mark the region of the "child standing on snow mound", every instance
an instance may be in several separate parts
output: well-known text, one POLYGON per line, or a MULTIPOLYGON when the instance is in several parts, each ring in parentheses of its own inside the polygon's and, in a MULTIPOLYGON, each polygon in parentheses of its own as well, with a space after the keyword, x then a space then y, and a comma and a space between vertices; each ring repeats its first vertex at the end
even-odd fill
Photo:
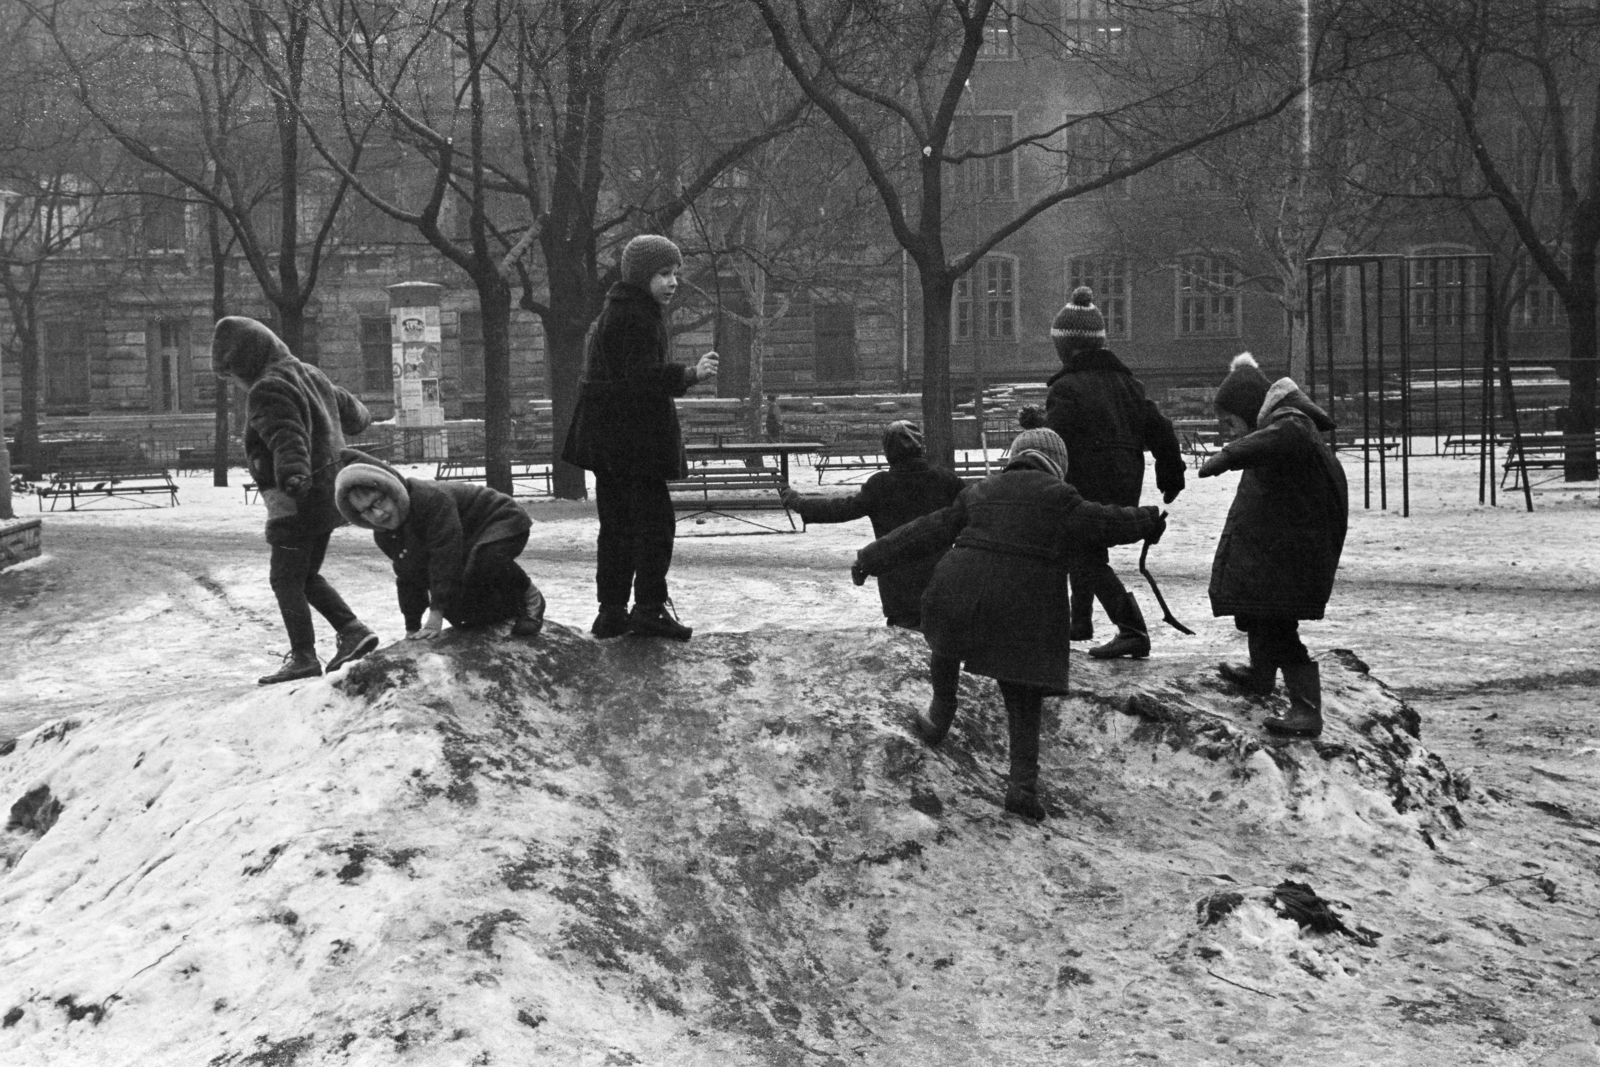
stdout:
POLYGON ((330 672, 376 648, 378 641, 320 572, 332 531, 344 522, 334 502, 334 484, 346 435, 360 433, 372 419, 361 401, 329 381, 317 367, 300 362, 271 330, 256 320, 231 315, 216 323, 212 349, 213 370, 221 377, 233 377, 248 387, 244 443, 248 467, 267 509, 266 539, 271 547, 270 580, 291 644, 279 670, 258 680, 262 685, 321 675, 311 610, 319 612, 337 630, 337 650, 326 666, 330 672))
POLYGON ((527 543, 531 522, 526 510, 511 497, 488 487, 462 482, 440 482, 404 477, 391 467, 353 450, 347 450, 348 463, 337 478, 336 497, 341 513, 354 525, 374 531, 374 543, 393 561, 399 601, 408 638, 437 639, 445 621, 462 628, 512 620, 512 635, 533 636, 541 631, 545 607, 544 597, 515 560, 527 543))
POLYGON ((1010 775, 1005 810, 1036 821, 1046 815, 1038 794, 1038 755, 1043 696, 1066 693, 1068 678, 1068 564, 1082 548, 1160 540, 1166 519, 1155 506, 1136 508, 1090 503, 1061 478, 1068 458, 1062 441, 1051 429, 1024 430, 1013 441, 1003 470, 963 490, 952 505, 906 524, 862 549, 852 570, 856 582, 947 548, 922 599, 922 628, 929 647, 933 698, 926 713, 916 716, 915 729, 928 745, 940 744, 955 719, 959 670, 996 678, 1006 705, 1010 748, 1010 775))
POLYGON ((678 247, 666 237, 649 234, 632 238, 620 258, 621 280, 612 286, 591 335, 579 405, 564 442, 562 459, 593 472, 599 525, 596 578, 599 612, 590 631, 601 640, 631 634, 689 640, 693 629, 680 623, 669 607, 667 576, 673 552, 676 518, 667 483, 685 476, 686 462, 674 398, 683 396, 691 385, 716 376, 719 358, 714 351, 702 355, 694 368, 670 362, 666 310, 677 289, 682 257, 678 247), (628 609, 630 589, 635 603, 628 609))
POLYGON ((1291 704, 1286 714, 1267 719, 1266 729, 1285 736, 1317 737, 1322 729, 1320 671, 1298 636, 1299 621, 1321 619, 1330 596, 1346 534, 1348 517, 1347 480, 1339 461, 1320 433, 1334 428, 1334 422, 1287 377, 1269 385, 1249 352, 1237 356, 1214 401, 1224 437, 1232 439, 1198 469, 1201 478, 1236 469, 1243 472, 1215 554, 1209 590, 1214 616, 1234 615, 1236 628, 1248 634, 1249 664, 1221 664, 1221 677, 1253 694, 1271 694, 1280 668, 1291 704))
MULTIPOLYGON (((921 430, 914 422, 895 421, 886 428, 881 442, 890 468, 871 475, 856 494, 840 497, 805 497, 788 486, 781 491, 783 502, 809 524, 839 523, 870 517, 875 537, 881 537, 912 520, 950 505, 964 488, 964 482, 952 472, 928 465, 921 430)), ((883 573, 877 582, 884 615, 889 625, 919 630, 921 623, 921 599, 942 552, 883 573)))
MULTIPOLYGON (((1069 457, 1066 478, 1087 501, 1137 507, 1144 479, 1146 450, 1154 456, 1157 487, 1168 504, 1185 488, 1185 465, 1173 425, 1146 396, 1143 386, 1113 352, 1106 348, 1106 324, 1089 288, 1080 285, 1057 314, 1050 332, 1063 368, 1049 379, 1044 424, 1062 437, 1069 457)), ((1136 601, 1110 565, 1108 551, 1098 546, 1083 553, 1074 564, 1071 580, 1072 641, 1085 641, 1093 637, 1093 605, 1097 598, 1118 631, 1113 639, 1089 650, 1094 658, 1147 657, 1151 649, 1148 629, 1136 601)))

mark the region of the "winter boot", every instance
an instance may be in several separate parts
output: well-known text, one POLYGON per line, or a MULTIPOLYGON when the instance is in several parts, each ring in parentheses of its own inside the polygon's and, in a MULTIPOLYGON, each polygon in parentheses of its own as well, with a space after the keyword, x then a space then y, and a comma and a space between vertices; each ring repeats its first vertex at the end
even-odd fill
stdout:
POLYGON ((1042 692, 1030 688, 1002 685, 1007 710, 1009 741, 1010 771, 1004 806, 1006 811, 1036 822, 1044 819, 1047 813, 1039 797, 1038 781, 1039 771, 1039 746, 1042 711, 1042 692))
POLYGON ((1316 662, 1282 667, 1284 684, 1290 700, 1289 710, 1283 715, 1271 717, 1263 725, 1271 733, 1287 737, 1314 738, 1320 735, 1323 725, 1321 711, 1320 668, 1316 662))
POLYGON ((1218 674, 1225 681, 1236 686, 1248 694, 1262 696, 1269 695, 1275 691, 1277 668, 1262 653, 1262 642, 1254 633, 1248 634, 1249 662, 1243 664, 1223 662, 1218 665, 1218 674))
POLYGON ((545 612, 545 599, 537 586, 530 583, 520 610, 513 620, 510 632, 513 636, 528 637, 535 636, 541 631, 545 612))
POLYGON ((591 628, 591 634, 598 639, 605 640, 623 636, 629 632, 629 615, 626 605, 602 604, 599 612, 591 628))
POLYGON ((670 601, 662 604, 650 605, 635 604, 628 617, 628 633, 639 636, 663 637, 683 641, 689 640, 693 629, 680 623, 671 609, 670 601))
POLYGON ((314 650, 292 650, 283 657, 283 664, 275 673, 258 678, 258 685, 268 685, 320 676, 323 672, 320 662, 315 654, 314 650))
POLYGON ((331 673, 348 663, 361 658, 377 648, 379 643, 379 637, 363 624, 356 622, 337 634, 336 653, 327 664, 326 671, 331 673))
POLYGON ((1118 627, 1118 635, 1106 644, 1089 649, 1089 656, 1098 659, 1111 659, 1125 657, 1136 659, 1147 658, 1150 652, 1150 643, 1145 622, 1134 597, 1119 585, 1118 590, 1111 592, 1107 606, 1108 612, 1118 627))
POLYGON ((934 693, 926 712, 918 713, 914 719, 914 728, 921 740, 931 747, 937 747, 945 738, 956 714, 960 661, 940 656, 930 658, 930 679, 934 693))

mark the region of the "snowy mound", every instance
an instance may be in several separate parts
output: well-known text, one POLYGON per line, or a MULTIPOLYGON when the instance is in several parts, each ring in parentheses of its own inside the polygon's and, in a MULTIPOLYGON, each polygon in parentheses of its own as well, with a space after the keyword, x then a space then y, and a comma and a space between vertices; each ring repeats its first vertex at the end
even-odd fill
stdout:
MULTIPOLYGON (((887 629, 816 634, 774 630, 699 638, 687 645, 627 639, 603 645, 555 625, 532 643, 468 634, 381 650, 337 680, 195 697, 37 729, 0 758, 0 800, 12 805, 0 861, 0 1061, 18 1064, 727 1064, 1063 1062, 1136 1056, 1203 1064, 1199 1040, 1223 1063, 1280 1030, 1315 1062, 1373 1062, 1370 1051, 1406 1045, 1380 1018, 1354 1015, 1324 1029, 1301 1022, 1302 1000, 1378 997, 1362 976, 1399 920, 1393 888, 1459 834, 1462 785, 1416 741, 1417 717, 1349 654, 1323 658, 1328 729, 1319 743, 1271 743, 1255 725, 1279 703, 1235 695, 1194 664, 1080 662, 1071 699, 1047 701, 1042 777, 1052 818, 1036 827, 1001 812, 1006 764, 1004 714, 992 683, 963 676, 961 716, 939 751, 919 745, 904 724, 928 698, 921 637, 887 629), (1351 935, 1317 932, 1287 916, 1269 888, 1290 879, 1334 899, 1351 935)), ((1411 1063, 1433 1062, 1437 1036, 1419 1035, 1411 1063)))

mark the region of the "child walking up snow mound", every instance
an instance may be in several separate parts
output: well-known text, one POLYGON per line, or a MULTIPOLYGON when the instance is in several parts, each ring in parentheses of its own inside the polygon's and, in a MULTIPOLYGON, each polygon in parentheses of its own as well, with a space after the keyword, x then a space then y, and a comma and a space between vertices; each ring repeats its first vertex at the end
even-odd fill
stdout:
POLYGON ((1234 615, 1236 628, 1247 634, 1250 663, 1219 665, 1221 677, 1253 694, 1271 694, 1280 668, 1291 703, 1287 714, 1267 720, 1266 729, 1286 736, 1317 737, 1322 729, 1320 671, 1299 638, 1298 621, 1321 619, 1331 592, 1348 526, 1347 480, 1339 461, 1320 435, 1335 423, 1286 376, 1270 386, 1249 352, 1236 358, 1214 401, 1223 435, 1233 439, 1199 468, 1200 478, 1236 469, 1244 471, 1216 550, 1209 589, 1214 616, 1234 615))
POLYGON ((352 449, 346 449, 347 464, 335 482, 338 509, 352 524, 374 531, 374 542, 393 562, 399 601, 408 638, 438 638, 445 620, 458 627, 482 626, 511 619, 513 635, 532 636, 541 631, 545 606, 544 597, 515 560, 528 541, 531 521, 525 509, 509 496, 485 486, 402 477, 394 468, 352 449))

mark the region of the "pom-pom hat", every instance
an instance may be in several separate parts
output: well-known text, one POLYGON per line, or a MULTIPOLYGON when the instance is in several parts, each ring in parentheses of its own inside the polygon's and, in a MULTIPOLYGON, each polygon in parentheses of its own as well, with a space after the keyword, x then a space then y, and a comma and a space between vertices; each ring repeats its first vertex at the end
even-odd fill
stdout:
POLYGON ((1068 464, 1068 455, 1064 442, 1056 432, 1048 428, 1038 427, 1024 430, 1013 439, 1007 454, 1010 459, 1020 458, 1024 453, 1030 453, 1046 461, 1058 478, 1065 480, 1068 464))
POLYGON ((1261 371, 1257 362, 1248 351, 1235 356, 1230 365, 1230 373, 1219 388, 1214 399, 1214 406, 1222 411, 1239 417, 1253 430, 1257 424, 1257 419, 1271 384, 1261 371))
POLYGON ((645 287, 655 274, 666 267, 681 265, 683 261, 681 253, 677 245, 666 237, 654 234, 645 234, 634 237, 626 246, 619 261, 622 280, 645 287))
POLYGON ((1104 316, 1094 303, 1093 290, 1086 286, 1080 286, 1073 291, 1068 303, 1061 308, 1052 324, 1051 336, 1059 348, 1065 345, 1094 348, 1102 347, 1106 337, 1106 326, 1104 316))

